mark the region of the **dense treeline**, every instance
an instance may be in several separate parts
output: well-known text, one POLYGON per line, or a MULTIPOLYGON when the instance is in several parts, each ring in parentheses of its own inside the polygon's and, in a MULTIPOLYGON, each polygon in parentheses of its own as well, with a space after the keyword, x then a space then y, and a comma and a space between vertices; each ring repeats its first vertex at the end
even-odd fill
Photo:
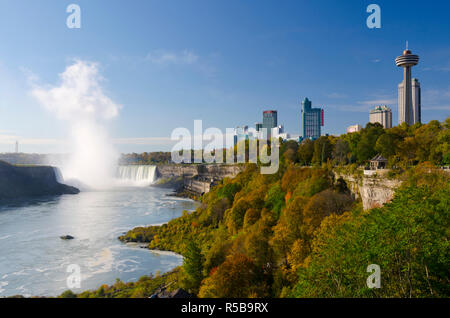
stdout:
POLYGON ((126 154, 122 154, 119 160, 119 164, 141 164, 143 165, 148 164, 169 163, 171 159, 171 152, 145 152, 140 154, 136 153, 126 154))
POLYGON ((0 160, 16 165, 54 165, 58 166, 63 164, 68 158, 68 155, 60 154, 44 154, 22 153, 0 153, 0 160))
MULTIPOLYGON (((201 198, 201 204, 196 210, 159 227, 136 228, 120 238, 125 241, 149 242, 149 248, 175 251, 185 256, 182 268, 169 275, 171 288, 181 287, 200 297, 449 297, 449 247, 450 188, 449 175, 435 164, 445 164, 448 157, 449 136, 448 131, 450 119, 443 124, 431 122, 427 125, 412 127, 403 126, 387 130, 370 124, 361 132, 337 137, 323 137, 315 141, 305 141, 300 146, 294 142, 284 142, 280 149, 280 167, 275 175, 263 175, 256 164, 248 164, 242 172, 232 179, 226 179, 201 198), (402 135, 394 144, 394 151, 386 155, 391 164, 404 168, 402 185, 391 202, 383 207, 363 212, 361 202, 354 201, 343 179, 334 180, 333 163, 363 163, 378 152, 384 152, 380 145, 384 139, 390 140, 391 135, 402 135), (369 275, 366 267, 371 264, 378 264, 381 269, 381 288, 369 289, 365 283, 369 275), (403 155, 405 145, 415 144, 415 148, 408 147, 408 156, 403 155), (340 147, 345 141, 349 145, 340 147), (415 167, 409 166, 419 161, 415 167)), ((100 291, 82 293, 83 297, 118 297, 116 285, 127 291, 126 296, 144 297, 152 295, 153 279, 143 278, 143 282, 133 283, 126 288, 121 282, 100 291), (105 289, 112 292, 104 296, 105 289)), ((170 282, 159 279, 158 285, 170 282)))
POLYGON ((388 167, 405 167, 427 161, 437 165, 450 165, 450 116, 444 123, 434 120, 426 124, 416 124, 412 126, 405 124, 388 129, 384 129, 380 124, 368 124, 362 131, 343 135, 339 137, 331 136, 323 136, 315 141, 307 140, 303 141, 299 147, 296 143, 290 143, 287 156, 299 163, 305 165, 319 164, 330 161, 337 165, 342 165, 354 163, 364 164, 379 153, 388 160, 388 167))
MULTIPOLYGON (((345 134, 338 137, 334 136, 323 136, 314 141, 307 139, 301 142, 291 141, 284 143, 282 151, 287 159, 295 163, 308 166, 330 162, 335 165, 342 165, 353 164, 364 165, 378 153, 388 159, 388 168, 403 168, 427 161, 437 165, 450 165, 450 116, 442 123, 435 120, 431 121, 427 124, 418 123, 412 126, 404 124, 386 130, 378 123, 369 123, 359 132, 345 134)), ((121 155, 121 164, 146 164, 169 163, 171 159, 171 152, 145 152, 141 154, 134 153, 121 155)), ((191 162, 194 162, 195 151, 191 151, 191 162)), ((246 156, 248 160, 248 142, 247 140, 246 156)), ((197 155, 200 159, 203 153, 199 151, 197 155)), ((223 155, 225 159, 225 149, 223 155)), ((235 154, 237 150, 235 146, 235 154)))

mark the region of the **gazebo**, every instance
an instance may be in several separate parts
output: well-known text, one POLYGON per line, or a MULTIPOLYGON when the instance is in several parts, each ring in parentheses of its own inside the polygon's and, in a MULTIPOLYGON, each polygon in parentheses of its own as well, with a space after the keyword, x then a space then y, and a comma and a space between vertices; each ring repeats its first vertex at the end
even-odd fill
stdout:
POLYGON ((380 154, 379 154, 370 160, 370 166, 371 170, 386 169, 387 163, 389 161, 380 154))

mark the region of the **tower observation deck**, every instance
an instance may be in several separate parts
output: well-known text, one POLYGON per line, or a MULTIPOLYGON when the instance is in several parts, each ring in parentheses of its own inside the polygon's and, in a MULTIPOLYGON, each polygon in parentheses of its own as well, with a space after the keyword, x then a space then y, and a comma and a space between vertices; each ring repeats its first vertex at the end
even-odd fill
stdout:
POLYGON ((404 68, 404 77, 403 81, 401 85, 403 87, 399 91, 398 105, 399 115, 399 124, 405 122, 412 126, 415 122, 415 118, 421 118, 414 115, 413 105, 412 100, 412 83, 411 68, 419 63, 419 56, 413 54, 408 48, 408 42, 405 50, 404 50, 402 55, 397 57, 395 60, 396 66, 404 68))

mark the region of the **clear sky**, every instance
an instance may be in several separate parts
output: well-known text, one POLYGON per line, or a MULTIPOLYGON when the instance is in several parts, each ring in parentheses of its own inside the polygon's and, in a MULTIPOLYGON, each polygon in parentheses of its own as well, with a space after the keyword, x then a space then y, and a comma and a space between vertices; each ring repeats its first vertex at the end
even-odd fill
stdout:
POLYGON ((450 1, 378 0, 365 1, 359 0, 295 1, 255 0, 42 0, 36 1, 14 0, 0 0, 0 152, 14 151, 14 140, 20 140, 20 151, 45 153, 65 151, 59 142, 67 136, 67 123, 56 119, 54 115, 42 107, 31 94, 33 81, 43 85, 60 85, 59 75, 76 60, 98 62, 103 93, 116 103, 122 105, 118 116, 109 123, 109 131, 121 152, 169 150, 166 140, 175 127, 185 127, 193 131, 193 120, 202 118, 204 128, 217 127, 223 130, 245 124, 251 125, 262 120, 262 110, 277 109, 279 121, 292 134, 300 134, 300 103, 306 96, 313 101, 313 107, 325 108, 325 133, 343 134, 347 126, 358 123, 364 126, 368 121, 370 108, 378 104, 386 104, 393 109, 393 123, 397 125, 397 85, 402 79, 402 71, 394 65, 394 58, 402 53, 407 39, 410 49, 421 57, 420 64, 413 68, 413 76, 420 80, 422 88, 422 118, 424 122, 434 119, 443 120, 450 115, 450 1), (382 29, 368 29, 366 6, 376 2, 381 8, 382 29), (66 7, 73 2, 81 7, 81 29, 68 29, 66 7))

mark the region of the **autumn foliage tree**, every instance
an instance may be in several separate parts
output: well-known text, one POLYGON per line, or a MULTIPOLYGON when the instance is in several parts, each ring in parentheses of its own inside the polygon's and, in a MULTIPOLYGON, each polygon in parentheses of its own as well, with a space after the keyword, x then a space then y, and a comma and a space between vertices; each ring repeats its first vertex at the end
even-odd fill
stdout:
POLYGON ((242 254, 230 254, 227 258, 223 264, 222 264, 213 271, 210 277, 206 278, 199 292, 199 297, 218 298, 235 298, 258 297, 264 297, 266 289, 261 279, 262 277, 262 273, 261 269, 257 268, 251 258, 242 254))

